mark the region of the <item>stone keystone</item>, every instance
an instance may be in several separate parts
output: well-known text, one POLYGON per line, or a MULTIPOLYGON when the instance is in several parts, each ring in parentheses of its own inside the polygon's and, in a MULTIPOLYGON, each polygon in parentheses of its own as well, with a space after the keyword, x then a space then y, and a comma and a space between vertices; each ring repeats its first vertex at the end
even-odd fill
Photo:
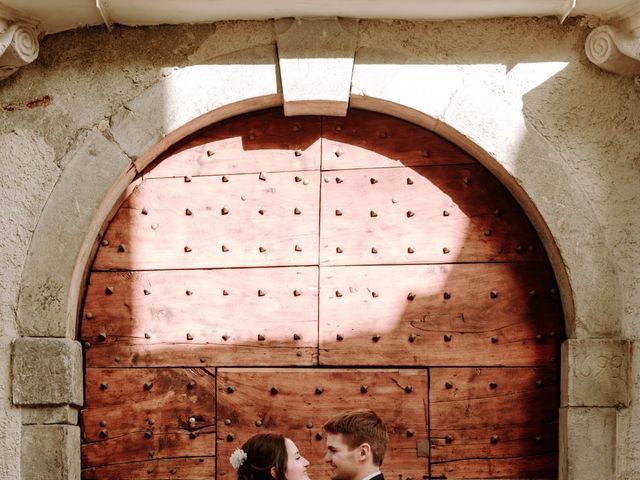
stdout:
POLYGON ((27 337, 18 339, 14 342, 12 363, 13 375, 13 404, 23 406, 41 406, 70 405, 81 406, 83 402, 83 391, 82 350, 79 343, 70 339, 48 338, 32 338, 27 337))
POLYGON ((322 18, 297 18, 276 20, 276 37, 284 104, 284 112, 286 116, 301 115, 321 115, 346 116, 354 62, 358 27, 358 21, 354 19, 322 18))

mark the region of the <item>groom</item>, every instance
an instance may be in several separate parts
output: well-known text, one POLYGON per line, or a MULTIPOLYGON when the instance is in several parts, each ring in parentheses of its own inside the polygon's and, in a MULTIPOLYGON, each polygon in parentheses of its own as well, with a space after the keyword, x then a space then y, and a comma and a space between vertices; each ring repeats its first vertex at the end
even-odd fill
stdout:
POLYGON ((336 415, 324 424, 323 429, 327 434, 327 452, 324 459, 331 467, 331 480, 385 480, 380 470, 388 442, 388 435, 382 419, 373 411, 364 409, 351 411, 336 415))

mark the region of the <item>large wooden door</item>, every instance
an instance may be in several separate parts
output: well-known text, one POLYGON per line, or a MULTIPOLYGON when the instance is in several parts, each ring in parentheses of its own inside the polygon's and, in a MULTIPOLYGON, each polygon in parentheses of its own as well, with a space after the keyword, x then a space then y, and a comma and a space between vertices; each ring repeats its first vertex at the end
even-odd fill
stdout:
POLYGON ((323 424, 334 412, 357 407, 374 408, 387 423, 391 441, 382 469, 389 479, 498 479, 557 478, 558 344, 563 335, 563 317, 553 275, 539 239, 516 201, 477 161, 433 133, 389 116, 354 110, 346 117, 283 117, 281 110, 268 110, 225 121, 205 129, 168 151, 137 178, 101 239, 87 286, 81 330, 85 345, 86 397, 82 418, 82 474, 84 479, 167 478, 192 479, 235 478, 227 457, 254 432, 279 431, 292 438, 311 462, 311 478, 325 478, 323 424))

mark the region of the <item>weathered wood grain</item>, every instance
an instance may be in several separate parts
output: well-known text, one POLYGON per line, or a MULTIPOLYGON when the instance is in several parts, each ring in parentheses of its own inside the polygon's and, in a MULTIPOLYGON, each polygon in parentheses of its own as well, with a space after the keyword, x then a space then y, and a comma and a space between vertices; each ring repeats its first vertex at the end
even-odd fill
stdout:
POLYGON ((202 130, 170 150, 145 170, 145 177, 193 176, 202 175, 258 172, 263 171, 285 171, 318 169, 320 164, 320 117, 299 116, 292 118, 285 118, 281 109, 272 109, 229 119, 202 130))
POLYGON ((250 364, 310 364, 317 347, 317 267, 131 272, 96 272, 92 274, 85 304, 82 337, 93 345, 86 351, 87 366, 186 366, 250 364), (106 295, 107 287, 113 292, 106 295))
POLYGON ((432 165, 474 163, 473 159, 456 146, 440 137, 436 134, 406 121, 372 112, 352 110, 346 118, 323 117, 322 169, 326 170, 399 166, 432 165))
POLYGON ((229 464, 222 461, 253 434, 268 431, 281 433, 293 440, 311 464, 309 471, 311 478, 322 478, 328 476, 328 468, 323 459, 326 452, 325 440, 316 436, 322 432, 322 425, 334 414, 353 408, 371 408, 383 418, 390 436, 389 448, 384 461, 384 472, 390 479, 401 475, 418 479, 427 473, 427 458, 417 457, 416 444, 427 439, 427 370, 313 370, 303 369, 292 371, 261 369, 218 369, 218 456, 221 460, 218 466, 218 479, 234 478, 229 464), (410 393, 405 390, 406 386, 412 387, 410 393), (277 387, 277 394, 272 392, 273 387, 277 387), (234 388, 233 393, 229 392, 228 387, 234 388))
POLYGON ((553 278, 544 265, 534 263, 488 264, 346 267, 322 267, 320 276, 319 359, 322 365, 548 365, 556 354, 556 341, 563 329, 561 308, 556 295, 549 292, 554 286, 553 278))
POLYGON ((212 480, 215 475, 215 457, 196 457, 194 458, 178 458, 116 464, 99 467, 86 468, 82 472, 81 480, 110 480, 133 479, 147 479, 158 480, 166 478, 184 480, 212 480))
POLYGON ((103 440, 105 434, 112 438, 132 433, 149 431, 155 434, 177 432, 195 432, 205 427, 215 426, 215 381, 212 375, 203 369, 150 368, 101 369, 87 368, 85 376, 85 407, 82 411, 83 439, 84 443, 103 440))
POLYGON ((126 270, 207 268, 318 264, 318 252, 319 172, 299 172, 277 173, 261 174, 197 177, 188 182, 181 178, 147 179, 142 181, 120 208, 110 225, 99 248, 93 268, 97 270, 122 269, 126 270))
POLYGON ((557 434, 558 406, 557 378, 554 368, 431 368, 430 373, 430 404, 431 466, 433 478, 557 478, 557 434))
POLYGON ((504 189, 478 164, 411 168, 365 169, 323 173, 322 192, 320 247, 321 264, 336 265, 521 261, 542 260, 545 252, 525 215, 504 189))

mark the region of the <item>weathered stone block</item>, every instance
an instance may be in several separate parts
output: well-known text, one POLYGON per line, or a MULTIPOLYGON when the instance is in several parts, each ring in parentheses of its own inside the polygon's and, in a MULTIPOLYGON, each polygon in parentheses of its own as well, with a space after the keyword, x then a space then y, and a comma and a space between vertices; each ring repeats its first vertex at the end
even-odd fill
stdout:
POLYGON ((324 115, 345 116, 347 111, 357 39, 358 21, 354 19, 322 18, 297 18, 276 20, 276 35, 285 115, 324 115))
POLYGON ((569 407, 560 409, 560 451, 559 480, 599 480, 615 478, 616 453, 616 420, 617 410, 613 408, 586 408, 569 407))
POLYGON ((78 408, 70 405, 62 405, 64 406, 52 407, 33 407, 29 408, 25 407, 21 408, 22 420, 22 425, 38 425, 57 424, 78 425, 78 408))
POLYGON ((30 425, 22 427, 21 461, 21 480, 80 480, 80 428, 76 426, 60 425, 30 425))
POLYGON ((12 362, 13 376, 13 404, 25 406, 82 405, 83 401, 83 387, 82 356, 81 346, 78 342, 68 339, 40 338, 21 338, 14 341, 12 362))
POLYGON ((561 353, 563 369, 561 375, 561 407, 580 406, 609 407, 629 406, 629 389, 628 385, 630 353, 630 342, 623 340, 589 339, 582 340, 571 339, 563 343, 561 353))

